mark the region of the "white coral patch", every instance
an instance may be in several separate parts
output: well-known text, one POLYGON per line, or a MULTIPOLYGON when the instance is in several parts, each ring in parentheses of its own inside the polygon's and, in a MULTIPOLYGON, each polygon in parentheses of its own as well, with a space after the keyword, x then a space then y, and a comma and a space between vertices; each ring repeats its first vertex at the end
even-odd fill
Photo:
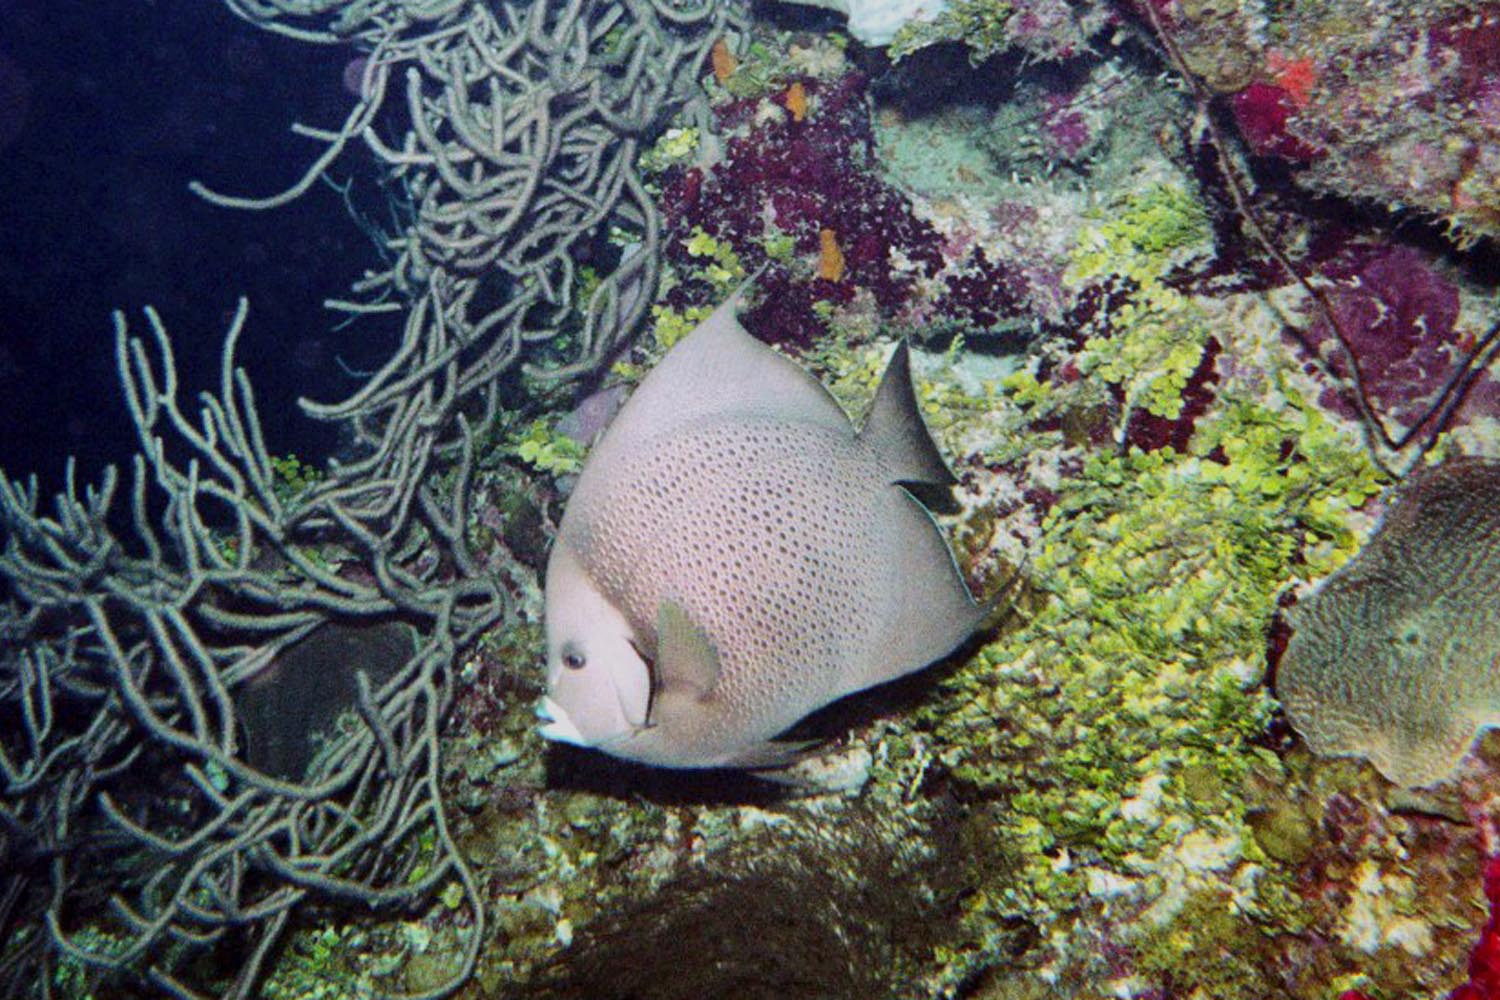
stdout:
POLYGON ((1385 875, 1373 860, 1367 859, 1362 864, 1352 897, 1344 910, 1338 931, 1339 940, 1349 946, 1371 954, 1384 947, 1398 947, 1412 956, 1425 955, 1433 945, 1431 926, 1402 912, 1412 910, 1415 885, 1409 877, 1397 874, 1385 875))
POLYGON ((790 0, 803 6, 815 6, 842 12, 848 16, 848 32, 865 46, 878 47, 888 45, 902 26, 913 20, 927 21, 934 19, 946 9, 948 0, 790 0))
POLYGON ((1142 916, 1146 921, 1157 926, 1163 926, 1175 919, 1188 899, 1195 893, 1206 888, 1223 886, 1222 872, 1240 859, 1243 853, 1243 840, 1236 834, 1215 835, 1205 830, 1193 830, 1182 837, 1172 849, 1163 853, 1154 863, 1161 888, 1159 897, 1142 916))
POLYGON ((1144 824, 1151 828, 1156 826, 1161 822, 1160 806, 1168 779, 1164 773, 1155 773, 1143 778, 1138 795, 1122 800, 1120 807, 1120 816, 1127 821, 1144 824))

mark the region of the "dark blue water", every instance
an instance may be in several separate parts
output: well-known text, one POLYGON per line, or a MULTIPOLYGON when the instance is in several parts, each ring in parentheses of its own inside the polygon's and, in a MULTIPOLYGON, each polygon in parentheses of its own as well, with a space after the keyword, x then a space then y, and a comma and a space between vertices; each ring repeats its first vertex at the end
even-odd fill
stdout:
MULTIPOLYGON (((335 332, 339 317, 320 308, 323 298, 340 293, 376 259, 370 241, 350 219, 338 194, 321 184, 294 205, 270 212, 242 212, 208 205, 187 190, 193 178, 232 194, 267 195, 294 181, 320 147, 289 132, 292 120, 336 128, 353 100, 340 83, 349 49, 287 41, 237 21, 221 4, 190 0, 112 3, 58 3, 53 0, 0 0, 0 466, 13 476, 36 471, 50 489, 59 482, 67 454, 76 454, 91 479, 106 462, 126 460, 136 443, 117 387, 110 312, 123 307, 137 332, 148 332, 140 307, 154 304, 173 331, 184 377, 195 390, 215 379, 222 333, 240 295, 250 296, 252 314, 241 352, 256 385, 272 451, 316 458, 333 447, 333 433, 302 418, 293 405, 298 395, 335 399, 358 384, 336 361, 367 368, 393 336, 390 325, 367 322, 335 332)), ((383 200, 366 175, 357 189, 370 210, 381 210, 383 200)), ((366 159, 356 154, 333 171, 341 180, 366 159)))

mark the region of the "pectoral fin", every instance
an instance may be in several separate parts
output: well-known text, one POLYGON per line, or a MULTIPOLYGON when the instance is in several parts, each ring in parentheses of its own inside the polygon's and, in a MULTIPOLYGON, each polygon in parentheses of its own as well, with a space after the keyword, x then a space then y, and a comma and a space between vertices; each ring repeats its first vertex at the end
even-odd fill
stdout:
POLYGON ((687 698, 702 699, 713 691, 719 679, 720 665, 718 654, 704 631, 691 621, 683 608, 672 600, 663 600, 658 609, 658 657, 656 666, 661 696, 669 696, 674 702, 687 698))

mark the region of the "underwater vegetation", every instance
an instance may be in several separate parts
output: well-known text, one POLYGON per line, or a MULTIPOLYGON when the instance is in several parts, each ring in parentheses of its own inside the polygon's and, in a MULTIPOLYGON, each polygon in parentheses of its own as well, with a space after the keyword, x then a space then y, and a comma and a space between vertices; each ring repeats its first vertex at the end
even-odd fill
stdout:
MULTIPOLYGON (((361 98, 326 155, 373 155, 411 195, 417 216, 344 308, 401 317, 391 362, 347 402, 310 410, 349 428, 356 452, 331 463, 271 458, 231 351, 199 421, 171 374, 170 339, 154 314, 148 343, 120 334, 122 369, 144 449, 118 493, 138 532, 122 539, 108 516, 115 480, 45 513, 34 491, 5 479, 3 751, 8 979, 55 995, 543 997, 1108 997, 1479 998, 1500 996, 1500 740, 1491 721, 1500 410, 1494 122, 1497 5, 1225 0, 952 0, 877 36, 867 18, 912 6, 848 3, 852 42, 836 18, 778 3, 284 2, 241 10, 263 26, 359 51, 361 98), (997 621, 937 667, 828 706, 787 735, 819 746, 772 784, 739 773, 650 767, 543 740, 534 711, 548 694, 541 577, 611 415, 748 278, 741 325, 821 381, 848 413, 867 410, 898 340, 923 422, 956 478, 950 505, 933 505, 964 590, 998 603, 997 621), (191 468, 149 442, 167 431, 194 448, 191 468), (149 489, 176 518, 153 525, 149 489)), ((635 614, 702 655, 712 645, 657 608, 635 614)), ((844 494, 781 521, 832 520, 844 494)), ((624 561, 650 571, 649 545, 624 561)))

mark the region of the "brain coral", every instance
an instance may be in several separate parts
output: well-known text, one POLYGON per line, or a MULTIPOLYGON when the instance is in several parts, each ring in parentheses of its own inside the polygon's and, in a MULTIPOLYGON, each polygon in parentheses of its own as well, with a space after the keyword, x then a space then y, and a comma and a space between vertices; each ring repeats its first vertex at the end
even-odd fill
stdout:
POLYGON ((1392 781, 1409 788, 1433 783, 1450 776, 1482 727, 1500 726, 1500 460, 1461 459, 1412 475, 1364 549, 1291 614, 1294 632, 1280 664, 1277 687, 1292 724, 1319 754, 1363 756, 1392 781))

